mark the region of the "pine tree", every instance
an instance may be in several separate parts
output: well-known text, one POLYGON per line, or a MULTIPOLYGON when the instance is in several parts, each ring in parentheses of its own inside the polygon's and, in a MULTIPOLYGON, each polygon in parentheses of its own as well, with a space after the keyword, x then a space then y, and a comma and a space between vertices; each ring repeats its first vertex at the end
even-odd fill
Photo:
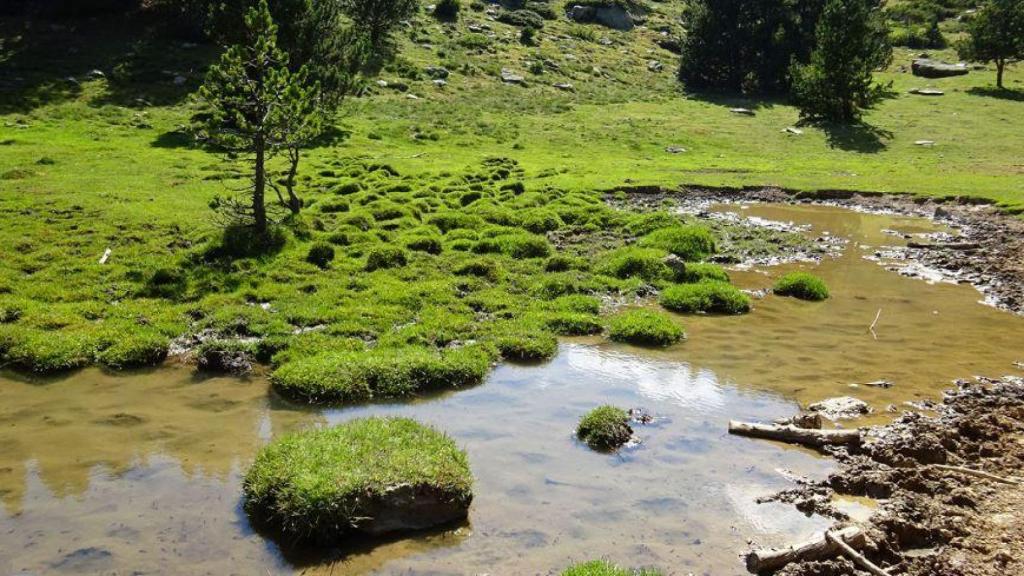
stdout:
POLYGON ((808 65, 795 64, 791 67, 793 96, 804 117, 846 122, 857 120, 862 110, 873 105, 885 94, 885 87, 874 83, 873 72, 888 65, 892 55, 884 20, 875 0, 828 0, 816 27, 816 44, 808 65))
POLYGON ((230 199, 217 206, 228 218, 230 224, 251 226, 257 238, 267 237, 269 221, 265 198, 268 186, 275 191, 281 204, 295 214, 301 207, 301 201, 295 193, 294 184, 302 147, 322 132, 324 119, 321 105, 319 84, 309 80, 306 66, 294 72, 288 68, 288 57, 277 45, 277 28, 271 16, 266 0, 261 0, 244 15, 244 33, 238 44, 229 47, 218 62, 210 68, 197 97, 204 111, 196 117, 202 135, 210 142, 229 152, 251 155, 252 175, 248 198, 244 202, 230 199), (288 153, 288 167, 284 179, 285 193, 281 190, 268 174, 268 163, 271 158, 282 152, 288 153))
POLYGON ((977 13, 968 26, 969 37, 957 47, 961 57, 967 60, 995 63, 997 72, 997 87, 1004 88, 1003 77, 1006 64, 1011 60, 1024 59, 1024 0, 990 0, 977 13))

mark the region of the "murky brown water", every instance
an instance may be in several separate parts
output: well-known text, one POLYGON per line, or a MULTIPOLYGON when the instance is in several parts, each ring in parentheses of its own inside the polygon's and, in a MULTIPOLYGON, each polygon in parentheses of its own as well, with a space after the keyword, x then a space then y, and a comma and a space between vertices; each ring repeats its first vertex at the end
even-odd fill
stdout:
POLYGON ((724 434, 728 418, 765 420, 790 414, 800 404, 839 394, 852 394, 880 407, 922 397, 935 398, 952 377, 1013 373, 1012 361, 1024 359, 1024 319, 979 304, 973 288, 903 278, 863 259, 864 245, 890 245, 902 242, 879 231, 884 228, 924 233, 936 229, 926 222, 825 208, 754 206, 738 211, 776 220, 795 220, 852 240, 842 256, 817 266, 790 266, 734 274, 744 287, 765 287, 785 269, 812 267, 829 282, 834 297, 822 304, 768 296, 746 317, 686 318, 689 341, 665 351, 643 351, 624 346, 581 342, 563 344, 557 359, 540 366, 501 365, 481 387, 414 403, 326 411, 300 410, 272 398, 263 379, 198 379, 181 367, 118 377, 91 369, 52 381, 37 382, 7 374, 0 376, 0 573, 321 574, 524 574, 556 572, 572 561, 602 556, 625 563, 658 565, 670 573, 742 574, 737 557, 750 537, 764 544, 790 542, 825 526, 825 521, 805 518, 787 505, 756 505, 753 498, 788 486, 783 470, 812 475, 825 474, 830 464, 807 452, 724 434), (467 450, 477 479, 469 523, 457 529, 353 550, 329 560, 283 555, 275 544, 253 533, 240 509, 240 477, 260 445, 283 431, 382 412, 410 415, 449 431, 467 450), (648 408, 667 420, 639 430, 643 445, 620 455, 598 455, 574 443, 570 432, 583 411, 604 402, 648 408), (890 390, 850 385, 884 378, 896 384, 890 390), (883 309, 874 338, 867 329, 879 308, 883 309))

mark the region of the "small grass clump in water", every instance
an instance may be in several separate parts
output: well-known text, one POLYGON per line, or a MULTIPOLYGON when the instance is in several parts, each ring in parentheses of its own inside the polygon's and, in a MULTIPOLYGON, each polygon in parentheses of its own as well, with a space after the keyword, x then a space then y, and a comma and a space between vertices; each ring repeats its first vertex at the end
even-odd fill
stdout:
POLYGON ((557 339, 548 333, 540 331, 533 331, 524 333, 502 336, 498 338, 496 344, 503 358, 518 361, 536 361, 550 359, 557 353, 557 339))
POLYGON ((829 291, 823 280, 812 274, 804 272, 791 272, 780 278, 775 284, 773 289, 776 294, 811 301, 821 301, 829 298, 829 291))
POLYGON ((671 286, 662 291, 658 302, 665 308, 679 313, 701 313, 740 314, 749 312, 751 304, 749 297, 730 284, 716 281, 709 281, 693 284, 683 284, 671 286))
POLYGON ((649 310, 638 309, 624 312, 617 314, 611 318, 609 328, 609 337, 613 340, 632 344, 650 346, 666 346, 679 341, 684 335, 684 330, 666 316, 649 310))
POLYGON ((604 451, 617 449, 629 441, 632 436, 633 431, 629 424, 629 415, 625 410, 611 405, 605 405, 594 409, 585 415, 578 424, 576 432, 577 437, 592 449, 604 451))
POLYGON ((715 264, 699 262, 687 263, 682 273, 676 275, 675 281, 681 283, 695 283, 707 281, 715 281, 727 283, 730 281, 728 273, 721 267, 715 264))
POLYGON ((261 450, 244 479, 245 511, 257 522, 291 540, 337 545, 343 537, 354 532, 378 533, 396 530, 420 529, 464 518, 472 499, 472 476, 466 454, 445 434, 407 418, 372 417, 350 421, 337 427, 300 432, 283 437, 261 450))
POLYGON ((561 576, 662 576, 662 572, 652 569, 630 569, 622 568, 607 561, 599 560, 595 560, 584 563, 573 565, 561 573, 561 576))
POLYGON ((285 363, 271 374, 271 381, 275 390, 288 397, 315 403, 356 403, 379 399, 406 397, 418 393, 436 390, 455 389, 479 384, 487 374, 494 358, 490 350, 478 345, 436 351, 419 345, 396 348, 378 348, 366 351, 330 352, 306 357, 285 363))
POLYGON ((641 246, 664 250, 688 261, 694 262, 704 260, 713 254, 716 249, 715 239, 710 230, 701 226, 676 226, 667 228, 658 229, 644 237, 640 242, 641 246))

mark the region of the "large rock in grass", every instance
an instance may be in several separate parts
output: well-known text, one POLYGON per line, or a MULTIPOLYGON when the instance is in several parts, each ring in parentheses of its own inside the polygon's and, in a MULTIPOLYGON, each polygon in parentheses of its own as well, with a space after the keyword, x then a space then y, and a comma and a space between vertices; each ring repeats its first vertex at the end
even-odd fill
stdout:
POLYGON ((966 75, 969 71, 964 63, 953 64, 925 58, 919 58, 912 61, 912 74, 916 76, 931 78, 939 78, 966 75))
POLYGON ((634 29, 635 23, 632 14, 624 8, 616 4, 610 3, 605 5, 573 5, 567 12, 568 18, 578 23, 596 23, 617 30, 628 31, 634 29))
POLYGON ((245 510, 257 525, 287 540, 326 545, 339 545, 349 536, 359 534, 375 535, 424 529, 465 519, 472 499, 472 478, 466 454, 445 434, 410 419, 373 417, 351 421, 336 427, 301 432, 284 437, 261 450, 244 480, 245 510))

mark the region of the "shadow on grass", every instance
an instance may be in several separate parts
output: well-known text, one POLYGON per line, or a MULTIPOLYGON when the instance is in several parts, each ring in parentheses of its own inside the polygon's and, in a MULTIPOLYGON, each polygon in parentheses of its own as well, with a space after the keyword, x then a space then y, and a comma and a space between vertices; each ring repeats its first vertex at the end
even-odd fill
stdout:
POLYGON ((968 89, 967 93, 973 96, 981 96, 1019 102, 1024 102, 1024 90, 1006 89, 1008 88, 986 87, 973 87, 968 89))
POLYGON ((733 92, 705 91, 686 91, 685 94, 688 99, 707 103, 728 108, 744 108, 750 110, 768 109, 785 102, 785 97, 768 95, 752 97, 733 92))
POLYGON ((887 141, 894 137, 891 131, 861 121, 850 124, 827 122, 815 122, 811 124, 824 132, 827 144, 832 148, 861 153, 878 153, 887 148, 887 141))

